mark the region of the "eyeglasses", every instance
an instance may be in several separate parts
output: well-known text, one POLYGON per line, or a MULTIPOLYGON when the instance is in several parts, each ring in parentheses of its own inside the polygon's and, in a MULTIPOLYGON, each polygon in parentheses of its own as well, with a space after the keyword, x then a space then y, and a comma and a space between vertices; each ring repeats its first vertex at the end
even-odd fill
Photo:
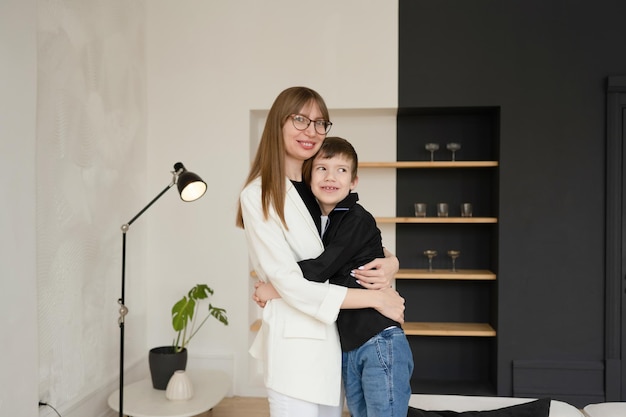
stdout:
POLYGON ((305 116, 298 114, 289 116, 292 120, 293 126, 298 130, 303 131, 307 129, 312 122, 314 126, 315 131, 320 135, 327 134, 332 126, 332 122, 321 119, 319 120, 312 120, 305 116))

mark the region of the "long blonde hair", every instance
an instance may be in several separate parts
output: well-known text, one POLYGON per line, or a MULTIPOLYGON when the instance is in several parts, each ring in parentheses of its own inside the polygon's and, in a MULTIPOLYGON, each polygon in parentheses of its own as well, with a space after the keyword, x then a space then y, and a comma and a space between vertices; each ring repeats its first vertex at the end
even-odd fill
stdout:
MULTIPOLYGON (((296 114, 309 103, 315 103, 319 108, 324 119, 330 120, 327 107, 322 97, 315 91, 309 88, 300 86, 289 88, 281 92, 275 100, 268 114, 259 145, 244 187, 257 178, 261 176, 262 204, 264 218, 268 218, 270 205, 275 209, 284 226, 288 229, 285 219, 284 210, 286 190, 285 181, 286 174, 285 165, 285 150, 283 134, 283 127, 285 123, 292 114, 296 114)), ((241 205, 239 201, 236 222, 237 227, 244 228, 241 205)))

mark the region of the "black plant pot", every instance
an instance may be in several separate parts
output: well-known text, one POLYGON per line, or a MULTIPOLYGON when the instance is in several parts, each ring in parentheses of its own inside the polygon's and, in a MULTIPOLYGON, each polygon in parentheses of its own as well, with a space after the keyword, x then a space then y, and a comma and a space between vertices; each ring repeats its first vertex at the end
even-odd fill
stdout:
POLYGON ((149 351, 149 366, 152 380, 153 388, 161 390, 165 390, 170 379, 176 370, 185 370, 187 361, 187 349, 185 348, 180 352, 175 352, 174 347, 172 346, 163 346, 154 348, 149 351))

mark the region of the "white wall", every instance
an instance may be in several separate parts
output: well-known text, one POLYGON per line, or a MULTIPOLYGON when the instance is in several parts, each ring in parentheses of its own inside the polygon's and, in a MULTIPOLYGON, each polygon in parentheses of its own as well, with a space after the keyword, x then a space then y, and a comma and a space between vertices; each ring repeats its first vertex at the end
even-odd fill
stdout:
POLYGON ((0 362, 0 416, 36 416, 38 396, 37 381, 37 299, 35 257, 36 244, 35 225, 35 186, 36 82, 36 0, 5 0, 0 3, 0 164, 3 173, 0 177, 1 210, 0 215, 0 327, 2 331, 2 351, 0 362))
MULTIPOLYGON (((234 393, 241 395, 262 394, 247 353, 250 340, 248 312, 250 308, 248 264, 243 233, 234 227, 237 196, 246 175, 251 157, 251 144, 259 138, 251 137, 250 110, 268 109, 279 92, 293 85, 307 85, 322 94, 331 109, 392 109, 380 113, 391 114, 391 137, 386 138, 391 145, 383 149, 395 159, 395 109, 397 105, 397 1, 358 0, 342 1, 324 0, 313 3, 289 0, 266 2, 254 1, 185 1, 151 0, 147 5, 149 177, 155 188, 163 172, 177 159, 208 181, 210 192, 204 198, 188 206, 170 199, 146 219, 150 231, 149 276, 160 285, 149 285, 148 345, 156 345, 167 341, 167 307, 174 294, 198 281, 205 281, 216 290, 213 302, 228 309, 231 325, 226 328, 216 324, 202 334, 190 349, 190 354, 233 355, 234 393), (169 253, 169 262, 163 255, 169 253)), ((344 134, 350 140, 349 129, 337 121, 331 112, 334 121, 333 134, 344 134)), ((376 137, 368 142, 377 150, 385 143, 385 139, 376 137)), ((357 143, 357 149, 365 159, 368 151, 357 143)))
MULTIPOLYGON (((144 27, 145 17, 144 2, 121 0, 75 2, 40 0, 37 6, 38 71, 37 90, 37 273, 39 332, 39 397, 63 413, 79 415, 83 402, 89 401, 94 392, 117 381, 119 358, 118 298, 121 294, 121 226, 151 198, 153 193, 146 187, 146 112, 144 27)), ((126 327, 125 360, 129 366, 145 357, 145 283, 145 228, 129 233, 127 300, 132 300, 131 317, 126 327)))

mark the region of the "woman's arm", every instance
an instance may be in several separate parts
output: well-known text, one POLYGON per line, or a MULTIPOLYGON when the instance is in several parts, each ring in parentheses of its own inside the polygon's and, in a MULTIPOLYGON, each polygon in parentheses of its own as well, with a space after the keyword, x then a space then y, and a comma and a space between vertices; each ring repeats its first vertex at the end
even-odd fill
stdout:
POLYGON ((376 291, 361 289, 350 288, 341 306, 344 309, 356 309, 370 307, 375 309, 385 316, 400 323, 404 322, 405 299, 395 290, 389 287, 376 291))
MULTIPOLYGON (((386 291, 368 291, 364 289, 350 289, 332 284, 311 282, 305 279, 295 259, 296 253, 295 246, 302 245, 307 239, 320 245, 316 253, 309 253, 300 257, 304 258, 317 256, 324 250, 315 229, 308 234, 306 227, 292 219, 288 221, 290 232, 284 231, 281 220, 271 216, 265 220, 261 206, 260 184, 251 183, 241 192, 240 199, 251 262, 260 279, 265 282, 270 281, 283 300, 293 307, 325 323, 335 322, 340 308, 375 308, 384 315, 400 322, 404 309, 404 300, 396 291, 389 288, 390 284, 385 285, 386 291), (289 238, 293 238, 291 243, 294 247, 290 246, 289 238)), ((394 276, 398 269, 398 260, 394 256, 384 261, 374 260, 366 265, 376 264, 381 267, 374 276, 394 276), (395 265, 393 272, 389 273, 389 265, 395 265)))
POLYGON ((352 274, 363 287, 369 289, 378 289, 390 287, 399 269, 399 259, 385 248, 383 248, 385 254, 385 258, 378 258, 352 271, 352 274))
MULTIPOLYGON (((349 288, 341 307, 343 309, 356 309, 372 307, 390 319, 403 323, 404 321, 405 300, 393 289, 388 287, 377 291, 372 291, 361 289, 349 288)), ((253 295, 253 299, 260 307, 264 307, 267 301, 271 299, 280 298, 280 294, 275 289, 271 283, 264 283, 259 281, 255 285, 255 292, 253 295)))
POLYGON ((312 222, 305 208, 298 210, 287 199, 286 216, 290 230, 285 230, 278 216, 272 211, 266 220, 261 205, 260 182, 253 182, 246 187, 240 195, 244 227, 252 267, 263 282, 271 281, 283 300, 291 306, 312 317, 325 323, 335 322, 346 293, 346 288, 326 283, 309 282, 305 279, 295 260, 299 258, 316 257, 324 248, 312 222))

